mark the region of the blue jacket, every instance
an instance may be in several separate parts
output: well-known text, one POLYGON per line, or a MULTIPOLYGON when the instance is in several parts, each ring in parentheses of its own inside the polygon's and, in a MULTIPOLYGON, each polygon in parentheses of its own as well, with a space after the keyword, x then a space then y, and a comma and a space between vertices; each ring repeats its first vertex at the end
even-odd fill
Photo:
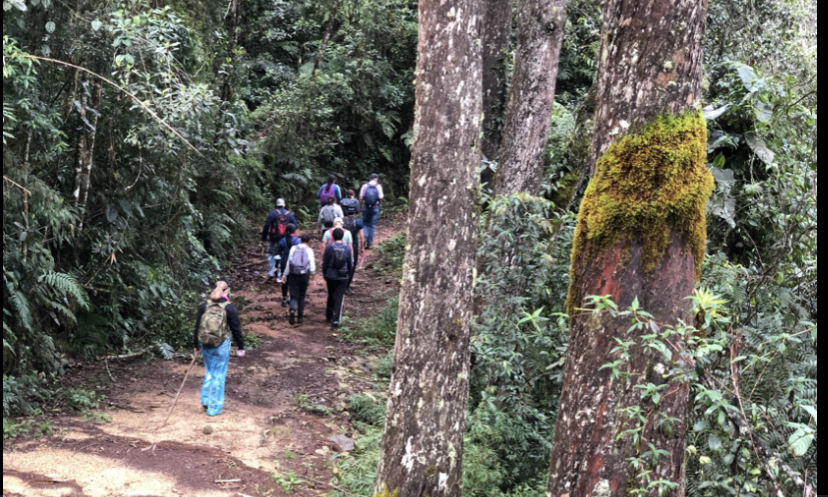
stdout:
POLYGON ((288 237, 283 238, 279 243, 279 253, 281 256, 283 266, 287 264, 287 261, 289 257, 290 251, 293 246, 297 246, 301 244, 301 240, 297 237, 293 236, 291 240, 291 244, 292 245, 288 246, 288 237))
POLYGON ((263 229, 262 234, 262 241, 268 241, 269 232, 272 224, 276 222, 277 217, 284 214, 288 215, 289 224, 292 224, 298 227, 298 223, 295 217, 291 212, 284 208, 280 208, 272 211, 268 217, 263 229))

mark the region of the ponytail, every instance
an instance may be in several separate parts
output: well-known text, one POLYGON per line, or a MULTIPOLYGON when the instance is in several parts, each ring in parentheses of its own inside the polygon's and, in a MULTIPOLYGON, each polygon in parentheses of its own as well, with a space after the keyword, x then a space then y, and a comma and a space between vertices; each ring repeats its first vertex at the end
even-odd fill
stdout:
POLYGON ((217 283, 216 287, 210 295, 210 300, 214 302, 218 302, 224 298, 225 294, 229 289, 229 285, 223 281, 217 283))

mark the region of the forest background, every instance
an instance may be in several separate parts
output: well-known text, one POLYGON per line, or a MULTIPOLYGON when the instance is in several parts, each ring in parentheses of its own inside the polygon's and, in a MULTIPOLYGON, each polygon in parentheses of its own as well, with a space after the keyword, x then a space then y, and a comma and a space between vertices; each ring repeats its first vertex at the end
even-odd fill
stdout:
MULTIPOLYGON (((3 418, 4 439, 18 417, 36 415, 43 403, 72 394, 55 387, 69 359, 149 350, 165 358, 188 345, 192 305, 249 236, 251 219, 257 221, 283 196, 306 223, 316 218, 314 192, 329 173, 337 174, 343 187, 356 187, 373 172, 381 173, 391 204, 406 207, 413 120, 418 4, 403 0, 342 0, 120 1, 4 0, 3 418)), ((727 385, 734 358, 741 364, 744 411, 752 430, 789 465, 817 485, 816 40, 816 2, 773 0, 712 0, 709 5, 704 89, 709 131, 709 165, 718 183, 709 207, 708 257, 696 301, 711 347, 704 367, 727 385), (735 335, 746 344, 740 357, 730 357, 735 335)), ((479 193, 489 236, 482 236, 478 321, 473 342, 474 363, 466 452, 466 495, 543 496, 569 328, 564 314, 575 213, 589 178, 587 163, 601 18, 598 0, 572 0, 569 5, 541 197, 518 195, 495 199, 488 188, 479 193), (510 249, 521 271, 506 273, 497 261, 510 249)), ((765 495, 770 474, 749 436, 733 429, 726 416, 733 400, 699 386, 694 394, 688 496, 765 495)), ((510 46, 503 51, 486 140, 498 144, 509 90, 517 32, 513 29, 510 46)), ((346 483, 355 495, 370 494, 379 440, 348 467, 346 483)), ((352 399, 368 434, 382 428, 382 408, 363 399, 352 399)), ((381 333, 374 334, 393 343, 393 303, 381 333)), ((495 176, 498 157, 487 157, 480 169, 485 178, 495 176)), ((791 491, 797 487, 776 469, 777 477, 791 491)))

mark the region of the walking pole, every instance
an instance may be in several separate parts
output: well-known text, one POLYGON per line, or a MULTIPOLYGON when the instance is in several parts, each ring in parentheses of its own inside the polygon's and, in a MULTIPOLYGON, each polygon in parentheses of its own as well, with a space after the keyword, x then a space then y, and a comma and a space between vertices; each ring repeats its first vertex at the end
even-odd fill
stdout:
POLYGON ((198 356, 194 354, 193 359, 186 373, 183 381, 175 397, 172 405, 164 422, 159 429, 164 428, 167 424, 178 401, 182 391, 189 376, 195 364, 198 356))

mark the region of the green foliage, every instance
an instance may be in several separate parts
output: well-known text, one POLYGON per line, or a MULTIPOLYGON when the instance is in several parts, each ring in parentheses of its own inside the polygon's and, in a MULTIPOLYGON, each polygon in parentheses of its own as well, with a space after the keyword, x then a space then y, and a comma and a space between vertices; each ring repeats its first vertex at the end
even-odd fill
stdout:
POLYGON ((395 298, 388 301, 387 305, 374 317, 364 319, 354 324, 345 330, 345 335, 348 340, 357 343, 361 343, 370 346, 384 346, 388 347, 394 345, 397 328, 397 321, 399 310, 399 299, 395 298))
POLYGON ((374 399, 366 395, 353 395, 349 400, 349 410, 352 416, 352 419, 358 422, 378 428, 383 427, 386 410, 385 405, 380 404, 374 399))
POLYGON ((374 266, 387 273, 397 274, 402 273, 405 257, 407 238, 405 233, 398 233, 378 246, 377 251, 381 255, 381 259, 374 266))

